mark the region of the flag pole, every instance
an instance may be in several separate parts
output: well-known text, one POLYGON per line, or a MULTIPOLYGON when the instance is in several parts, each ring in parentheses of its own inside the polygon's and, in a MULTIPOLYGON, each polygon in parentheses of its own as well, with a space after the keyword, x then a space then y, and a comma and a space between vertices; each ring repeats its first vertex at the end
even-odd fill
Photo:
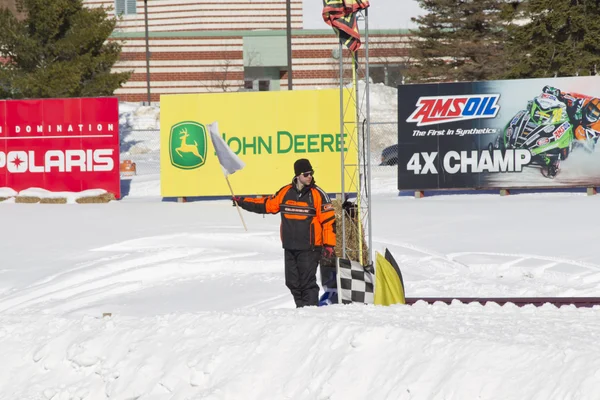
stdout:
MULTIPOLYGON (((234 200, 235 205, 239 215, 244 227, 245 231, 248 231, 244 220, 238 204, 234 200)), ((232 197, 236 197, 235 196, 233 192, 232 187, 230 183, 227 175, 225 175, 225 178, 229 187, 232 197)))

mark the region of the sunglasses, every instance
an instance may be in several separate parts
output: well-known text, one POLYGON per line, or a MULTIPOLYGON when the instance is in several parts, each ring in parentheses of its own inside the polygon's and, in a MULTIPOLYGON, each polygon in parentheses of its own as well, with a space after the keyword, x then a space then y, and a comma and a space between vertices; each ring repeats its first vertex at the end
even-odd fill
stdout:
POLYGON ((313 171, 310 171, 302 173, 303 178, 304 177, 307 177, 312 176, 314 172, 313 171))

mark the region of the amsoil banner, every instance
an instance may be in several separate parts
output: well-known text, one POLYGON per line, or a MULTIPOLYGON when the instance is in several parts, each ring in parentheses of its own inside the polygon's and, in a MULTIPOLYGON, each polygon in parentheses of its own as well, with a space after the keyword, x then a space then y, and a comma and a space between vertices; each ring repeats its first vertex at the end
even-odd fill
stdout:
POLYGON ((399 190, 470 188, 509 188, 591 186, 600 186, 600 152, 596 146, 600 129, 600 77, 575 77, 438 84, 403 85, 398 87, 399 136, 398 185, 399 190))
MULTIPOLYGON (((294 176, 293 164, 299 158, 308 158, 314 169, 316 183, 328 193, 341 192, 341 152, 339 89, 270 92, 256 92, 174 95, 161 95, 161 196, 167 197, 218 196, 231 195, 213 146, 207 125, 217 121, 221 137, 245 164, 244 168, 228 177, 236 195, 272 194, 291 181, 294 176)), ((350 145, 350 139, 346 133, 344 139, 345 156, 349 164, 356 165, 358 160, 356 146, 350 145)), ((347 167, 346 191, 349 190, 353 175, 347 167)), ((355 111, 348 110, 349 115, 355 115, 355 111)))
POLYGON ((91 98, 12 100, 0 101, 0 187, 8 187, 18 191, 30 188, 42 188, 53 192, 61 191, 78 192, 89 189, 103 189, 120 198, 118 98, 91 98))

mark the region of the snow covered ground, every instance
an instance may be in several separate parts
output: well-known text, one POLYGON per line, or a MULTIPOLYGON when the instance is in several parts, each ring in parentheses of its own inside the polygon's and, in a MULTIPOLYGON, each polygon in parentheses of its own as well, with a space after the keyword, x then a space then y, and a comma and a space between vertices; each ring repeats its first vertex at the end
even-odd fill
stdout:
MULTIPOLYGON (((279 217, 244 213, 247 233, 230 201, 222 200, 183 203, 161 202, 158 174, 142 174, 124 182, 129 192, 122 200, 103 204, 0 204, 0 360, 0 399, 137 399, 141 400, 186 399, 425 399, 572 399, 599 399, 600 387, 600 308, 553 307, 445 304, 383 307, 356 305, 296 309, 284 283, 283 254, 279 239, 279 217)), ((402 268, 408 297, 600 296, 600 253, 596 244, 600 197, 576 193, 439 196, 421 199, 398 197, 394 167, 373 170, 373 248, 381 253, 388 247, 402 268)))
MULTIPOLYGON (((355 305, 296 310, 285 286, 277 216, 243 215, 250 231, 245 232, 234 208, 225 200, 184 203, 161 202, 158 197, 140 195, 107 204, 86 205, 0 204, 2 259, 0 274, 0 398, 5 399, 451 399, 596 399, 600 386, 600 309, 463 305, 427 305, 380 307, 355 305)), ((417 199, 397 196, 393 187, 379 187, 373 199, 374 250, 390 249, 402 267, 408 296, 600 296, 600 256, 595 245, 600 198, 576 194, 445 196, 417 199), (535 223, 530 213, 556 217, 546 223, 535 223)))

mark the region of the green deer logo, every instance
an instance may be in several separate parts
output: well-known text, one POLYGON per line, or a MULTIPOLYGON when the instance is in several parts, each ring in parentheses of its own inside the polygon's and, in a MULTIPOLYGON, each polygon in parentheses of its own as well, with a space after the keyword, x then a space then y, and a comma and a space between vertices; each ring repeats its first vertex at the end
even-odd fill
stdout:
POLYGON ((194 122, 183 122, 175 125, 171 128, 170 143, 170 156, 172 165, 181 169, 194 169, 204 165, 206 158, 206 128, 201 124, 194 122))

